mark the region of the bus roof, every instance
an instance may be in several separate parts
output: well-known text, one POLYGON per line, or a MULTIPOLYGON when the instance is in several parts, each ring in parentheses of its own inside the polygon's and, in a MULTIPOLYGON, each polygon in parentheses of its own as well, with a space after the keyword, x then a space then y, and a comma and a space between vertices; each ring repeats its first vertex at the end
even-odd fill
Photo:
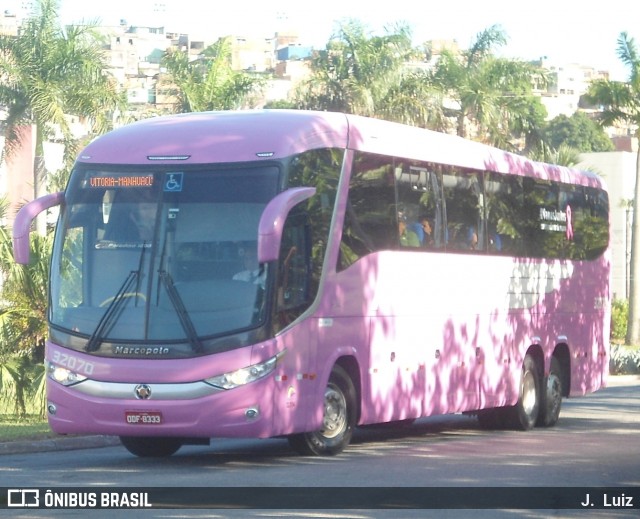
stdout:
POLYGON ((244 111, 231 111, 190 113, 146 119, 114 130, 96 139, 83 150, 78 159, 80 163, 141 165, 153 162, 195 164, 254 161, 269 158, 282 158, 310 149, 326 147, 347 147, 347 120, 344 114, 287 110, 248 110, 244 111))
POLYGON ((604 182, 596 174, 532 161, 524 157, 455 136, 382 120, 338 113, 295 110, 245 110, 181 114, 147 119, 119 128, 96 139, 83 150, 78 158, 78 163, 145 165, 152 164, 197 164, 241 162, 284 158, 310 149, 327 148, 344 148, 417 160, 448 164, 460 167, 532 176, 538 178, 602 187, 604 182))

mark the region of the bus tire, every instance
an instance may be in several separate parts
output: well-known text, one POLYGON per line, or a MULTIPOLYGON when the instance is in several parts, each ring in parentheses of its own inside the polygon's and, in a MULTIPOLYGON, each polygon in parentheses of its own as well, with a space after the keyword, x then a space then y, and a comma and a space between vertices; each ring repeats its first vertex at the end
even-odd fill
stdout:
POLYGON ((563 386, 560 364, 556 357, 552 357, 551 361, 549 374, 546 378, 544 387, 541 393, 541 400, 540 413, 538 418, 537 425, 545 427, 553 427, 558 421, 561 409, 563 386))
POLYGON ((478 422, 481 428, 491 430, 505 429, 509 423, 508 408, 502 407, 497 408, 491 408, 479 410, 477 413, 478 422))
POLYGON ((526 355, 523 362, 522 376, 520 386, 518 402, 511 410, 512 418, 512 424, 516 429, 529 430, 533 428, 537 422, 540 411, 541 398, 540 383, 540 378, 537 364, 532 356, 526 355))
POLYGON ((345 370, 339 366, 335 366, 332 371, 324 394, 323 409, 323 427, 316 431, 291 435, 288 438, 289 444, 294 450, 303 455, 322 456, 336 455, 344 450, 350 442, 356 422, 356 412, 357 404, 355 388, 351 379, 345 370))
POLYGON ((120 436, 120 440, 124 447, 131 453, 139 457, 168 457, 175 453, 182 446, 182 442, 179 438, 163 437, 138 437, 120 436))

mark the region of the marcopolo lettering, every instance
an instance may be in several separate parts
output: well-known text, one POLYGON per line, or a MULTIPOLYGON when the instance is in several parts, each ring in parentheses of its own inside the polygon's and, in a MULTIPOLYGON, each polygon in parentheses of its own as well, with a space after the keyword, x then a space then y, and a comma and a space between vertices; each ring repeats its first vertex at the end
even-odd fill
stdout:
POLYGON ((143 356, 162 355, 166 355, 170 353, 170 348, 166 347, 152 347, 120 346, 115 346, 113 350, 115 354, 122 355, 136 355, 143 356))

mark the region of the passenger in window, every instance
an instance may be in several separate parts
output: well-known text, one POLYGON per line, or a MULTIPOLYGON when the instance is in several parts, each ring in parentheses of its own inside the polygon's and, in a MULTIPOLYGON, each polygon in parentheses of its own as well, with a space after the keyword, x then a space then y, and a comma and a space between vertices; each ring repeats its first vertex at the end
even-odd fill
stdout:
POLYGON ((129 214, 131 224, 130 231, 134 239, 146 241, 151 241, 153 238, 156 216, 157 205, 154 203, 145 203, 136 204, 134 209, 129 214))
POLYGON ((423 232, 423 236, 421 240, 421 245, 424 247, 434 247, 434 242, 433 227, 432 220, 425 216, 421 218, 420 223, 423 232))
POLYGON ((489 250, 497 252, 502 252, 502 237, 498 233, 494 231, 489 233, 488 239, 489 243, 489 250))
POLYGON ((426 216, 422 216, 418 221, 408 225, 407 229, 414 232, 418 238, 419 243, 421 247, 432 247, 434 244, 433 229, 432 220, 426 216))
POLYGON ((239 253, 245 270, 243 270, 234 275, 232 279, 238 281, 242 281, 258 285, 264 289, 265 285, 265 269, 261 267, 257 259, 257 251, 252 248, 239 249, 239 253))
POLYGON ((113 216, 107 227, 104 239, 108 241, 112 241, 122 243, 130 243, 144 242, 148 244, 153 240, 157 207, 155 203, 142 202, 137 204, 122 204, 122 208, 118 214, 113 216))
POLYGON ((467 238, 467 248, 471 250, 479 250, 479 245, 478 234, 474 226, 470 226, 468 229, 467 238))
POLYGON ((415 232, 407 228, 407 220, 406 216, 402 213, 398 213, 398 224, 399 242, 401 246, 406 247, 420 247, 420 241, 418 237, 415 232))

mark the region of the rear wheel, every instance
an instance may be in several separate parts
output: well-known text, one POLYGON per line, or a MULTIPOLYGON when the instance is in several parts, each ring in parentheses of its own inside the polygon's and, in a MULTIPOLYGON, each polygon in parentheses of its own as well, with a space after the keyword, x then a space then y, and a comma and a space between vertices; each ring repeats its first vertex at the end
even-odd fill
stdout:
POLYGON ((549 374, 546 378, 546 383, 541 394, 541 401, 540 412, 537 424, 544 427, 552 427, 557 423, 560 414, 562 399, 562 381, 560 364, 557 358, 553 357, 551 361, 549 374))
POLYGON ((173 454, 182 446, 182 442, 179 438, 161 437, 137 437, 121 436, 120 439, 124 447, 131 453, 139 457, 167 457, 173 454))
POLYGON ((503 429, 508 426, 509 418, 508 413, 510 408, 501 407, 497 408, 492 408, 480 410, 477 413, 478 422, 481 427, 485 429, 503 429))
POLYGON ((531 355, 526 355, 524 359, 518 403, 511 409, 513 427, 520 429, 528 430, 534 427, 538 418, 540 411, 540 378, 536 362, 531 355))
POLYGON ((292 448, 303 455, 335 455, 341 452, 350 442, 356 422, 356 393, 354 385, 346 371, 339 366, 335 366, 331 374, 324 394, 323 411, 323 425, 319 430, 311 432, 291 435, 288 439, 292 448))

